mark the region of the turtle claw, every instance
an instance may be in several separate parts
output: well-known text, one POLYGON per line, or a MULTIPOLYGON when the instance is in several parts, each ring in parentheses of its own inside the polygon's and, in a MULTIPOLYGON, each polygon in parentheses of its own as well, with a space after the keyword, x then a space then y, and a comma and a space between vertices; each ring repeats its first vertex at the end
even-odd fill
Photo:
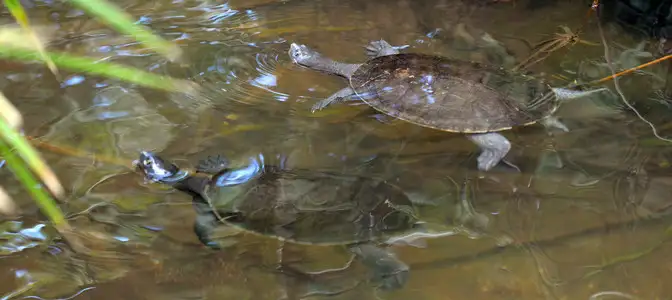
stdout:
POLYGON ((311 111, 313 113, 314 113, 323 109, 334 102, 338 101, 341 98, 330 99, 332 98, 328 98, 319 101, 312 106, 311 111))
POLYGON ((196 167, 196 172, 211 174, 215 174, 225 169, 229 165, 229 161, 224 157, 220 155, 210 156, 204 159, 199 161, 199 163, 196 167))
POLYGON ((349 86, 338 91, 327 98, 319 101, 312 106, 311 112, 314 113, 317 111, 321 110, 328 106, 332 104, 342 102, 347 98, 344 98, 350 96, 355 93, 349 86))
POLYGON ((506 160, 507 159, 502 159, 501 162, 508 166, 511 170, 514 170, 519 173, 522 172, 520 168, 518 166, 511 162, 506 160))
POLYGON ((398 54, 400 52, 387 42, 381 39, 382 40, 374 41, 370 42, 365 48, 368 56, 372 57, 376 57, 388 55, 398 54))

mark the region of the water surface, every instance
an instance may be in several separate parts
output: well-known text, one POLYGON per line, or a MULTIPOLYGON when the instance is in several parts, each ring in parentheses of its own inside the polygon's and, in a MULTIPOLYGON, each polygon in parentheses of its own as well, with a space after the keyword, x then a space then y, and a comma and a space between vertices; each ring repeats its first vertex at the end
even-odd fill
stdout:
MULTIPOLYGON (((145 89, 122 82, 62 70, 63 80, 56 80, 44 66, 2 64, 0 83, 3 93, 25 114, 26 134, 50 145, 71 147, 92 155, 66 155, 43 149, 43 154, 68 190, 68 203, 63 206, 74 226, 112 236, 119 245, 96 257, 77 254, 57 238, 8 170, 2 172, 3 187, 10 191, 25 213, 20 218, 3 221, 1 293, 19 298, 80 299, 271 299, 310 292, 332 292, 335 299, 671 299, 672 290, 665 280, 672 270, 669 258, 669 191, 672 187, 669 144, 655 138, 650 127, 625 107, 615 92, 564 105, 558 114, 571 132, 549 132, 537 125, 504 132, 514 145, 507 158, 521 168, 520 174, 500 167, 487 174, 476 171, 477 148, 461 135, 423 128, 386 117, 360 102, 337 104, 312 115, 311 105, 347 85, 344 79, 295 66, 286 54, 291 42, 306 44, 328 57, 347 62, 365 61, 364 44, 381 38, 410 52, 430 53, 497 64, 509 69, 530 55, 529 46, 561 32, 556 26, 583 27, 579 37, 595 45, 579 43, 559 50, 529 69, 559 86, 574 80, 586 82, 610 75, 594 16, 586 20, 587 1, 565 1, 528 8, 523 0, 490 4, 454 0, 300 1, 156 1, 115 1, 141 23, 179 44, 185 50, 186 65, 170 63, 70 6, 39 0, 30 9, 31 18, 59 27, 52 48, 116 62, 195 81, 205 89, 202 98, 145 89), (421 211, 427 220, 460 228, 460 234, 427 240, 425 246, 395 245, 389 248, 411 268, 410 280, 402 290, 380 291, 369 281, 367 270, 354 262, 347 275, 320 279, 276 272, 278 241, 244 234, 224 252, 205 249, 191 232, 194 214, 189 197, 164 187, 147 184, 127 167, 140 150, 153 150, 189 168, 208 155, 220 154, 237 163, 259 153, 286 156, 288 165, 383 177, 432 204, 421 211), (467 198, 460 197, 464 180, 469 178, 467 198), (109 162, 109 158, 128 163, 122 166, 109 162), (484 33, 495 42, 485 44, 484 33)), ((665 136, 671 133, 669 122, 670 107, 666 95, 668 64, 662 63, 618 81, 626 96, 665 136)), ((626 34, 612 23, 602 25, 616 68, 625 69, 655 58, 656 41, 626 34)), ((283 245, 283 259, 305 272, 341 267, 350 256, 338 247, 283 245)), ((9 24, 11 19, 5 11, 2 18, 9 24)))

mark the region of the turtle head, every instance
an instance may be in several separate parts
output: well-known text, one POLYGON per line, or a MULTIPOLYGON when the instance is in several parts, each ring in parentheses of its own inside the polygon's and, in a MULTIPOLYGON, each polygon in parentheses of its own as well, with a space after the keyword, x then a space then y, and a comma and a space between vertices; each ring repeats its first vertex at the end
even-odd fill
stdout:
POLYGON ((300 65, 307 67, 313 67, 321 63, 321 55, 316 51, 306 46, 301 44, 291 43, 289 51, 289 55, 293 62, 300 65))
POLYGON ((187 172, 181 170, 174 164, 166 161, 152 152, 141 151, 138 159, 133 162, 134 167, 138 170, 142 172, 146 179, 153 182, 172 183, 180 181, 186 177, 187 172))

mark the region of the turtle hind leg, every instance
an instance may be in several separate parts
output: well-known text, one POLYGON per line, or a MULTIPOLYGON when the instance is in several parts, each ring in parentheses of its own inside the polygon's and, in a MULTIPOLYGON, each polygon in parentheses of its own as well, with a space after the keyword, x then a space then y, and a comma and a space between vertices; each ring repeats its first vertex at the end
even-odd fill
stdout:
POLYGON ((201 173, 214 174, 218 173, 223 170, 227 168, 230 162, 224 157, 220 155, 215 156, 208 156, 207 158, 200 160, 196 167, 196 171, 201 173))
POLYGON ((394 254, 384 249, 368 243, 362 244, 349 245, 349 250, 357 256, 361 262, 372 270, 373 274, 373 279, 381 284, 380 289, 387 290, 400 289, 407 283, 409 274, 409 267, 403 262, 396 258, 394 254))
POLYGON ((478 158, 478 169, 482 171, 488 171, 500 163, 509 151, 511 147, 509 140, 501 134, 492 132, 493 133, 472 134, 468 135, 469 139, 480 147, 482 151, 478 158))
POLYGON ((208 210, 207 204, 201 203, 194 203, 197 213, 195 221, 193 227, 194 232, 200 242, 204 245, 211 249, 216 250, 221 250, 221 246, 211 238, 214 230, 218 223, 216 217, 210 213, 203 213, 208 210))
POLYGON ((332 104, 336 103, 341 102, 347 99, 346 97, 353 95, 355 92, 351 87, 347 87, 338 91, 327 98, 319 101, 312 106, 311 112, 315 112, 320 110, 332 104))
POLYGON ((370 42, 366 47, 365 45, 366 52, 369 57, 376 57, 390 55, 399 54, 399 51, 387 42, 381 39, 382 40, 374 41, 370 42))
POLYGON ((229 247, 237 243, 237 238, 235 237, 240 231, 235 227, 224 224, 219 218, 235 218, 235 215, 227 215, 221 216, 215 214, 209 204, 206 203, 200 196, 196 196, 192 200, 196 216, 193 226, 193 231, 200 242, 207 247, 213 250, 221 250, 229 247))

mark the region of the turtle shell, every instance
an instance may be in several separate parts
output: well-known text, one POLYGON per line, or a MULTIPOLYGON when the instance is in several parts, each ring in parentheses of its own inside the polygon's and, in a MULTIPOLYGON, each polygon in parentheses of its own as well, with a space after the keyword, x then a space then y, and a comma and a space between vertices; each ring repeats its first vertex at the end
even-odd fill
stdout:
POLYGON ((227 184, 228 180, 220 180, 221 176, 232 178, 226 173, 214 177, 204 190, 204 194, 213 209, 222 217, 222 221, 250 232, 302 244, 343 244, 375 240, 411 229, 416 219, 411 201, 401 189, 384 181, 371 178, 329 173, 310 170, 286 170, 269 167, 265 168, 245 182, 238 182, 232 185, 227 184))
POLYGON ((414 53, 407 53, 376 57, 363 64, 350 79, 351 86, 364 101, 377 110, 394 117, 419 125, 446 131, 472 133, 501 131, 517 126, 532 124, 556 110, 555 95, 548 84, 541 80, 522 74, 473 62, 456 60, 445 57, 414 53))

